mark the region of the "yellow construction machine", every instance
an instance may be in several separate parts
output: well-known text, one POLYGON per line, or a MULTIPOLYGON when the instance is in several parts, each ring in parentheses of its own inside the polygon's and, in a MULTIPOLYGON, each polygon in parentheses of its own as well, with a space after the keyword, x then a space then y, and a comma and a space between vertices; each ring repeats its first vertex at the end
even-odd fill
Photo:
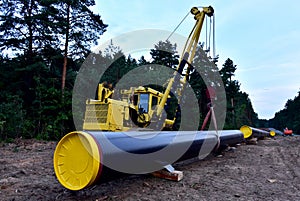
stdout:
MULTIPOLYGON (((150 87, 142 86, 121 91, 121 97, 119 101, 113 98, 114 91, 110 84, 102 83, 98 85, 97 97, 95 100, 89 99, 86 103, 86 108, 83 126, 84 130, 120 131, 125 131, 136 128, 140 128, 156 130, 172 130, 176 119, 176 116, 170 119, 166 118, 166 115, 163 115, 163 110, 169 99, 171 91, 175 91, 178 105, 179 105, 182 93, 188 80, 193 67, 191 64, 194 58, 200 35, 204 22, 206 16, 212 17, 214 13, 214 9, 211 6, 207 7, 203 7, 201 11, 196 7, 192 7, 191 11, 196 22, 187 40, 177 67, 172 77, 168 80, 164 91, 162 92, 150 87)), ((181 110, 178 107, 177 110, 181 110)))
MULTIPOLYGON (((193 130, 169 131, 159 131, 163 130, 175 130, 176 121, 181 113, 187 112, 184 107, 185 103, 183 97, 188 90, 186 85, 194 68, 192 62, 197 48, 202 27, 206 16, 212 17, 214 12, 213 8, 209 6, 199 11, 197 7, 192 8, 191 12, 194 16, 196 23, 187 40, 177 67, 164 86, 152 85, 133 87, 119 91, 114 91, 112 85, 105 83, 98 84, 97 99, 87 99, 83 127, 83 131, 76 131, 66 134, 59 142, 55 150, 53 160, 55 173, 60 183, 69 190, 80 190, 94 184, 122 174, 143 174, 152 172, 156 176, 177 181, 182 180, 183 172, 173 170, 172 163, 196 157, 201 158, 206 156, 211 152, 225 146, 239 143, 244 140, 242 132, 233 130, 223 131, 219 134, 216 124, 214 131, 197 131, 193 130), (176 100, 177 110, 173 116, 165 114, 166 106, 170 108, 172 98, 176 100), (137 132, 141 129, 154 131, 137 132), (165 173, 160 170, 167 169, 165 173), (182 111, 179 109, 182 104, 182 111)), ((193 116, 190 112, 186 116, 193 116)))

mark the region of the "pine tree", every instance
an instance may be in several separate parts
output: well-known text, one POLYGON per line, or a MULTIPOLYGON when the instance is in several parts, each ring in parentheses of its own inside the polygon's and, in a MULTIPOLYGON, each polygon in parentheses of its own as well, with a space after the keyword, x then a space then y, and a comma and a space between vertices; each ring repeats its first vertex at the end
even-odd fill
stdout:
POLYGON ((15 55, 24 55, 26 60, 26 64, 32 64, 35 56, 46 46, 50 44, 55 47, 57 43, 53 41, 57 40, 56 34, 50 25, 51 19, 50 15, 52 10, 45 7, 42 0, 29 0, 25 1, 19 0, 13 1, 5 0, 0 2, 0 47, 2 51, 5 50, 15 55))
POLYGON ((171 44, 171 42, 167 40, 168 41, 159 41, 158 44, 156 44, 154 49, 151 49, 150 53, 152 57, 153 61, 152 62, 153 64, 157 64, 165 66, 172 68, 176 68, 176 64, 177 66, 179 62, 178 61, 179 56, 176 49, 177 45, 175 44, 171 44))
POLYGON ((224 86, 226 86, 232 81, 232 77, 236 74, 234 74, 236 69, 236 65, 234 65, 232 60, 228 58, 223 65, 223 67, 220 71, 220 74, 223 80, 224 84, 224 86))
POLYGON ((93 0, 52 0, 52 8, 57 9, 58 13, 53 17, 56 23, 52 26, 59 28, 60 34, 64 40, 63 45, 63 54, 64 58, 62 76, 62 91, 64 90, 65 86, 66 73, 67 69, 68 58, 78 59, 83 60, 87 57, 90 52, 91 45, 97 44, 97 41, 102 34, 106 31, 107 25, 103 23, 99 15, 92 12, 89 8, 90 7, 95 5, 95 1, 93 0))
MULTIPOLYGON (((125 73, 124 69, 126 68, 126 58, 123 52, 119 46, 113 44, 113 41, 111 41, 107 48, 104 50, 104 54, 100 52, 103 61, 106 60, 106 65, 101 67, 105 70, 105 71, 102 77, 101 78, 100 82, 106 82, 110 83, 114 85, 120 80, 125 73)), ((96 62, 101 62, 100 60, 96 62)))
POLYGON ((144 58, 146 57, 142 56, 141 57, 138 61, 138 65, 141 66, 149 64, 149 62, 144 58))
POLYGON ((232 79, 234 78, 231 78, 235 75, 236 65, 234 65, 232 60, 228 58, 223 65, 222 69, 219 72, 222 78, 223 83, 225 88, 227 100, 227 107, 226 124, 227 128, 235 128, 236 126, 235 109, 234 111, 235 104, 234 96, 238 93, 240 85, 239 85, 238 81, 232 79))
POLYGON ((6 130, 8 137, 17 137, 22 135, 24 137, 37 137, 45 139, 58 139, 64 134, 73 129, 71 102, 71 92, 76 74, 82 62, 89 53, 91 45, 96 44, 99 38, 105 31, 107 26, 102 21, 99 15, 93 13, 89 8, 96 3, 92 0, 67 0, 63 1, 53 0, 18 0, 14 1, 4 0, 0 2, 0 48, 2 51, 0 65, 1 73, 0 77, 1 101, 0 122, 9 117, 13 120, 6 124, 6 130), (13 128, 15 121, 21 126, 16 129, 13 128), (66 89, 62 100, 61 92, 61 88, 66 89), (62 78, 65 79, 65 84, 61 83, 62 78))

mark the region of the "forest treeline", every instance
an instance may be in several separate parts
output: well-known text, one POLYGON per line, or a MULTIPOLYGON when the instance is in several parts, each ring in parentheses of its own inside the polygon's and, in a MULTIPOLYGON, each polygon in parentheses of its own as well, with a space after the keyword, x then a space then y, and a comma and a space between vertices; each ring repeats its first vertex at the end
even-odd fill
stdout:
POLYGON ((300 112, 299 114, 300 108, 300 91, 299 91, 297 96, 294 97, 294 99, 288 99, 283 109, 275 113, 275 115, 272 119, 268 120, 260 120, 258 124, 262 127, 272 127, 282 131, 282 130, 286 128, 294 130, 293 131, 293 133, 298 134, 300 133, 300 112))
MULTIPOLYGON (((49 0, 9 1, 5 0, 0 2, 0 67, 1 71, 0 78, 0 140, 7 140, 21 137, 26 138, 35 138, 49 140, 58 140, 67 133, 75 129, 73 121, 72 108, 72 92, 76 76, 88 55, 91 55, 98 60, 93 65, 106 70, 98 82, 108 82, 114 85, 127 73, 141 66, 147 65, 156 79, 160 79, 159 70, 150 67, 157 64, 167 66, 173 70, 178 63, 179 55, 174 44, 169 41, 158 41, 150 51, 151 59, 145 59, 144 55, 137 59, 125 55, 121 48, 112 43, 102 52, 91 53, 90 49, 105 32, 108 26, 101 19, 100 15, 93 13, 89 8, 96 3, 92 0, 65 0, 61 1, 55 0, 49 0)), ((226 117, 224 129, 237 129, 242 125, 258 126, 262 123, 254 111, 248 94, 240 90, 240 83, 233 78, 237 67, 231 59, 227 59, 220 67, 214 66, 212 71, 219 72, 226 91, 226 117)), ((208 69, 202 68, 203 72, 192 74, 189 82, 194 91, 201 109, 199 126, 200 128, 207 112, 207 99, 205 95, 206 87, 200 75, 207 73, 208 69)), ((288 108, 296 108, 295 100, 289 103, 284 111, 279 112, 272 121, 275 125, 278 118, 284 124, 283 116, 287 119, 288 108)), ((202 49, 200 45, 192 65, 199 65, 202 59, 199 53, 202 49)))
POLYGON ((21 137, 28 138, 53 139, 59 139, 65 133, 74 129, 72 118, 72 112, 71 105, 73 84, 77 73, 83 61, 90 52, 90 48, 97 44, 97 40, 106 30, 107 26, 102 20, 100 16, 91 11, 90 7, 96 4, 94 0, 32 0, 24 1, 18 0, 12 1, 8 0, 0 1, 0 67, 1 71, 0 78, 0 140, 21 137))

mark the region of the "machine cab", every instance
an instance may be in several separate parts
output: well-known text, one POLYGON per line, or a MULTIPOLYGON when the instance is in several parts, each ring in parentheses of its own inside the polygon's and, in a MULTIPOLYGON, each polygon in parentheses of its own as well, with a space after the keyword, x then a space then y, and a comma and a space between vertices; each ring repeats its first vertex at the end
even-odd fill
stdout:
POLYGON ((134 90, 133 100, 132 102, 136 111, 140 114, 148 114, 152 115, 156 105, 158 105, 159 102, 163 94, 151 88, 144 87, 140 87, 134 90))

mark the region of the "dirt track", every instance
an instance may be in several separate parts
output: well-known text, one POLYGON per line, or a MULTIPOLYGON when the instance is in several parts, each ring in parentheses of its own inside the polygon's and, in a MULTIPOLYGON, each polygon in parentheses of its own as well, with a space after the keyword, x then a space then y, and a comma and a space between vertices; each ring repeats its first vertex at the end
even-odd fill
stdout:
POLYGON ((242 145, 231 151, 225 153, 223 157, 218 157, 210 156, 204 160, 200 161, 195 160, 178 164, 174 167, 184 172, 184 179, 179 182, 172 182, 153 177, 149 175, 132 176, 93 186, 87 189, 77 192, 72 192, 63 188, 56 179, 53 171, 52 158, 56 143, 54 142, 44 142, 32 140, 19 140, 14 143, 6 144, 0 144, 0 200, 105 200, 219 200, 300 200, 300 136, 292 137, 276 137, 275 139, 259 141, 258 145, 242 145))

